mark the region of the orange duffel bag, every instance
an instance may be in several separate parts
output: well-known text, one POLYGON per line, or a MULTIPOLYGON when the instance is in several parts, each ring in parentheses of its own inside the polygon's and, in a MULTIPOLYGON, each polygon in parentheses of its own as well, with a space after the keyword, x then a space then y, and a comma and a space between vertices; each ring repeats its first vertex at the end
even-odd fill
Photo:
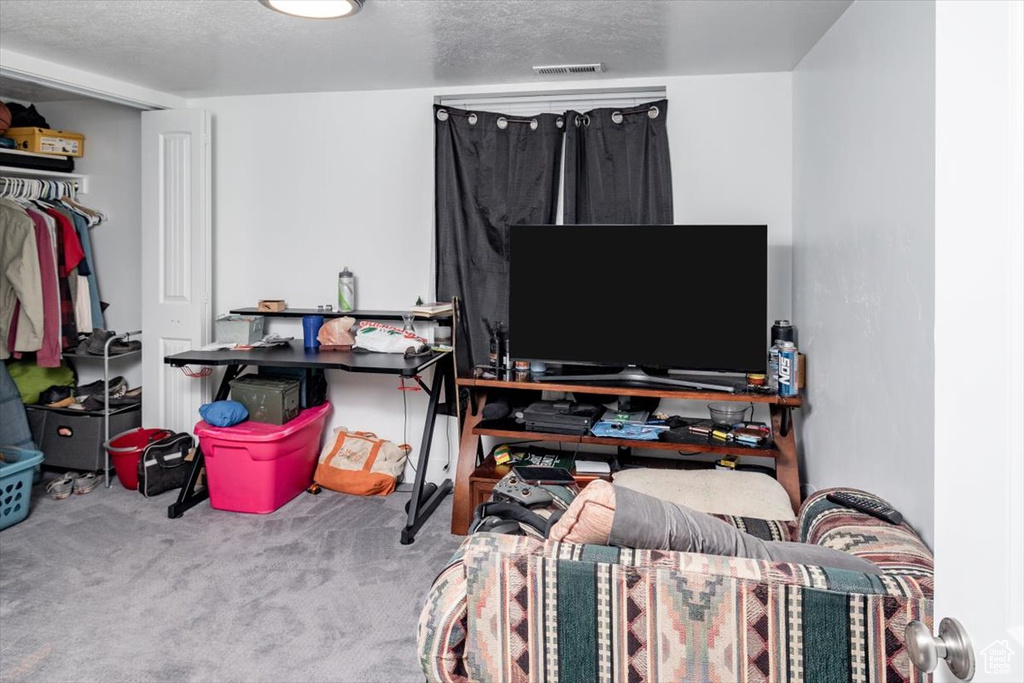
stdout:
POLYGON ((321 486, 334 491, 358 495, 387 495, 395 490, 398 478, 403 473, 407 456, 411 448, 408 444, 397 445, 390 441, 379 438, 371 432, 351 432, 342 426, 334 430, 334 439, 321 452, 313 480, 321 486))

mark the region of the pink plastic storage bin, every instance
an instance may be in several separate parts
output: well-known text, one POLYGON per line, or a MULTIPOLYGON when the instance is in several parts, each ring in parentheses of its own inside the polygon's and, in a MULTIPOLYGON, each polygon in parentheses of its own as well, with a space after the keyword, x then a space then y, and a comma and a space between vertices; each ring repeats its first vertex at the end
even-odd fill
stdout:
POLYGON ((222 510, 263 514, 272 512, 297 496, 311 484, 319 453, 319 442, 331 405, 325 404, 301 411, 297 417, 283 425, 247 421, 232 427, 215 427, 201 420, 195 428, 205 460, 211 507, 222 510))

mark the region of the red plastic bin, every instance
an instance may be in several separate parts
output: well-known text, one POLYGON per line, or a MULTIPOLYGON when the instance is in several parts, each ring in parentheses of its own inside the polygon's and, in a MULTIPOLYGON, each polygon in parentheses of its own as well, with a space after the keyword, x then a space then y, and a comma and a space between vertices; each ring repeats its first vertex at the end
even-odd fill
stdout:
POLYGON ((247 421, 231 427, 215 427, 202 420, 194 428, 204 455, 211 507, 228 511, 263 514, 273 512, 305 490, 311 484, 318 458, 320 439, 330 408, 330 404, 325 404, 304 410, 295 418, 283 425, 247 421))
POLYGON ((118 479, 124 487, 133 490, 138 490, 138 464, 141 454, 147 445, 172 434, 170 430, 155 428, 143 428, 139 427, 119 434, 111 439, 106 446, 118 479))

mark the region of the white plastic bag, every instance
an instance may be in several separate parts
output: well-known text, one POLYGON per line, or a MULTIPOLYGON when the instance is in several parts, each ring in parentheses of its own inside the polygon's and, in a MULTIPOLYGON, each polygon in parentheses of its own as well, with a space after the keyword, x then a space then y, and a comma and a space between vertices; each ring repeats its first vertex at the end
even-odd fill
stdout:
POLYGON ((356 332, 354 348, 387 353, 405 353, 408 348, 416 349, 422 345, 427 343, 425 338, 420 337, 411 332, 405 332, 401 328, 372 321, 360 321, 356 332))

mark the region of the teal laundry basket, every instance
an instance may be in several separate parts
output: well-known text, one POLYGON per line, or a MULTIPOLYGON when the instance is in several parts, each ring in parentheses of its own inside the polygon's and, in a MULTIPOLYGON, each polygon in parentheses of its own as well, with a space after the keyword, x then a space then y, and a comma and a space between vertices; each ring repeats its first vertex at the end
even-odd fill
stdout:
POLYGON ((28 516, 31 499, 32 482, 35 469, 43 460, 43 452, 32 450, 5 446, 2 451, 4 459, 0 464, 0 531, 24 520, 28 516))

